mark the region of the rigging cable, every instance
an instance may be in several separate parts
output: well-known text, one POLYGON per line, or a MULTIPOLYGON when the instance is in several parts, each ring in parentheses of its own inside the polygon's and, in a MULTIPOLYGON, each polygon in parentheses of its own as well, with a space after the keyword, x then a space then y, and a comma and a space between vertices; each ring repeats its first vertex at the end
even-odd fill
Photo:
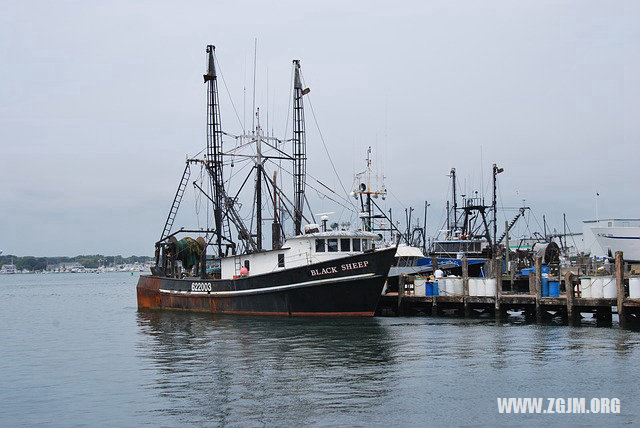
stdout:
MULTIPOLYGON (((329 152, 322 133, 319 126, 311 100, 307 93, 307 97, 314 121, 320 137, 322 143, 325 151, 332 167, 333 171, 337 178, 339 183, 353 208, 357 212, 357 208, 353 202, 349 198, 349 192, 347 192, 334 164, 329 152)), ((301 77, 305 87, 306 83, 305 84, 304 79, 301 72, 301 77)))
MULTIPOLYGON (((307 186, 311 189, 324 196, 324 198, 328 199, 332 201, 340 206, 345 209, 351 210, 351 207, 348 206, 324 193, 320 190, 307 183, 307 186)), ((288 175, 293 176, 293 174, 289 171, 285 169, 282 170, 288 174, 288 175)), ((271 160, 268 161, 272 163, 275 165, 275 164, 276 163, 271 160)), ((339 196, 336 192, 335 196, 339 196)), ((307 201, 307 205, 309 205, 308 203, 307 201)))
POLYGON ((227 93, 237 119, 240 125, 243 130, 243 133, 245 133, 245 128, 240 118, 234 102, 227 85, 222 72, 222 69, 216 55, 214 49, 214 59, 218 66, 218 71, 220 75, 223 82, 223 84, 227 93))

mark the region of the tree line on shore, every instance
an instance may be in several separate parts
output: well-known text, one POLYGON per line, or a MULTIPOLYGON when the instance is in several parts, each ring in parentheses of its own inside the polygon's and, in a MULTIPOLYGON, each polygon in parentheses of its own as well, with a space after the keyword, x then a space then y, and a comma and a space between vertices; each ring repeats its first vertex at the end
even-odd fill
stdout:
POLYGON ((56 257, 14 256, 16 255, 0 255, 0 265, 14 264, 18 270, 41 271, 46 269, 50 265, 56 265, 62 263, 67 263, 76 262, 87 268, 97 268, 101 266, 109 266, 114 264, 118 265, 136 263, 143 263, 152 259, 152 257, 146 256, 136 256, 124 257, 120 255, 113 256, 99 255, 80 255, 73 257, 62 256, 56 257))

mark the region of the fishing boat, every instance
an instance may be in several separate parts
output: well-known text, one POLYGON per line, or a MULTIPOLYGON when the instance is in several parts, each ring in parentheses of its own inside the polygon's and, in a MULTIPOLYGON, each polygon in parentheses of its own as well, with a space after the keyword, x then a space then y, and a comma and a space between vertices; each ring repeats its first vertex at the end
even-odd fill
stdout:
POLYGON ((207 88, 207 144, 205 157, 188 159, 160 238, 155 245, 155 264, 151 269, 151 275, 142 275, 137 285, 137 300, 139 309, 165 309, 199 311, 217 313, 296 316, 373 316, 396 251, 395 247, 380 247, 377 234, 365 230, 346 230, 328 226, 328 215, 322 215, 322 226, 313 222, 305 193, 306 181, 306 142, 303 98, 310 90, 303 87, 299 60, 293 60, 292 139, 278 139, 261 129, 258 109, 255 113, 255 125, 252 132, 234 136, 222 130, 218 97, 215 46, 209 45, 206 50, 208 66, 203 78, 207 88), (211 227, 196 229, 182 228, 172 233, 172 227, 195 165, 201 167, 201 182, 193 181, 194 188, 205 198, 212 214, 211 227), (252 166, 238 190, 230 191, 231 174, 223 170, 244 160, 252 166), (271 250, 263 247, 264 201, 273 206, 271 230, 271 250), (250 216, 241 213, 242 205, 240 192, 250 180, 254 185, 250 216), (282 163, 291 163, 293 197, 288 197, 282 187, 282 163), (223 136, 234 139, 235 145, 229 148, 223 145, 223 136), (285 220, 291 220, 291 233, 285 234, 285 220), (267 170, 267 165, 278 165, 271 176, 267 170), (239 150, 251 146, 251 152, 243 154, 239 150), (290 142, 292 149, 290 154, 285 148, 290 142))

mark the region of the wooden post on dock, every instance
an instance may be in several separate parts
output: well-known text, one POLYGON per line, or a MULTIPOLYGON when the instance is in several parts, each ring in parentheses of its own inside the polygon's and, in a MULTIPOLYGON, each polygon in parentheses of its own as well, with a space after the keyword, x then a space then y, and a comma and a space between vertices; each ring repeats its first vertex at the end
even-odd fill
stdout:
POLYGON ((624 276, 624 265, 623 252, 617 251, 615 254, 616 283, 617 289, 617 311, 619 319, 619 323, 621 327, 624 327, 626 323, 626 317, 624 305, 624 276))
POLYGON ((565 275, 566 302, 567 320, 569 325, 573 325, 575 321, 574 308, 574 294, 573 279, 574 275, 571 271, 567 271, 565 275))
MULTIPOLYGON (((438 315, 437 297, 434 292, 434 296, 432 298, 432 316, 434 316, 438 315)), ((435 277, 435 272, 438 268, 438 264, 437 257, 436 257, 432 255, 431 259, 432 261, 432 266, 434 277, 435 277)), ((435 280, 438 284, 438 288, 440 289, 441 285, 442 285, 440 280, 439 282, 439 278, 435 278, 435 280)))
POLYGON ((402 300, 404 295, 405 287, 405 279, 406 279, 404 274, 399 275, 398 290, 397 312, 398 317, 399 316, 403 315, 402 304, 402 300))
POLYGON ((513 291, 513 270, 511 266, 510 259, 510 255, 509 232, 508 221, 505 219, 505 257, 507 272, 510 278, 510 282, 512 293, 513 291))
POLYGON ((542 256, 535 256, 535 300, 536 322, 541 322, 542 318, 542 312, 541 308, 540 303, 542 288, 542 256))
POLYGON ((495 318, 500 320, 501 316, 501 312, 500 303, 502 292, 502 258, 499 256, 495 258, 495 270, 494 268, 496 280, 495 303, 495 318))
POLYGON ((462 270, 463 288, 463 298, 464 316, 469 318, 470 314, 470 309, 468 301, 469 293, 469 283, 468 260, 466 254, 461 261, 462 270))

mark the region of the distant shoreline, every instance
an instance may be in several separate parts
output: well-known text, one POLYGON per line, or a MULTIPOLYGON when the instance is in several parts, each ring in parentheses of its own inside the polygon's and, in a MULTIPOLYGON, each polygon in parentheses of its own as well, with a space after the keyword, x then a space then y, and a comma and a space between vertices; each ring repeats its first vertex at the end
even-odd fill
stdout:
POLYGON ((120 255, 80 255, 72 257, 63 256, 53 257, 18 256, 3 253, 0 257, 0 274, 33 273, 50 273, 69 272, 74 273, 95 272, 99 273, 104 272, 139 272, 148 271, 150 266, 153 262, 153 257, 147 256, 135 256, 124 257, 120 255))

